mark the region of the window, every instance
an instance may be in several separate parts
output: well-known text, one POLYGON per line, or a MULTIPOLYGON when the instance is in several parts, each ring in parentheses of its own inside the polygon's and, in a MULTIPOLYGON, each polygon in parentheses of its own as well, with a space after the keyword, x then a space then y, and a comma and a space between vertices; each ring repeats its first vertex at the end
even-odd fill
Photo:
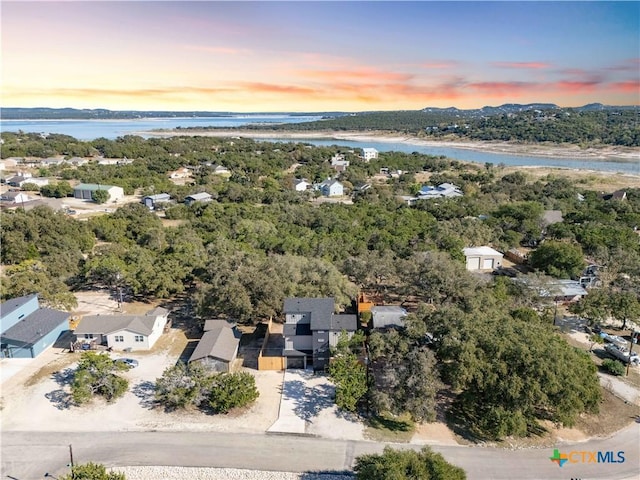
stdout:
POLYGON ((114 341, 117 342, 124 342, 124 337, 120 335, 116 335, 115 337, 114 335, 114 341))
POLYGON ((143 342, 144 340, 144 336, 140 335, 135 335, 135 342, 143 342))
POLYGON ((91 334, 84 334, 84 338, 87 339, 92 339, 93 337, 93 335, 91 334))

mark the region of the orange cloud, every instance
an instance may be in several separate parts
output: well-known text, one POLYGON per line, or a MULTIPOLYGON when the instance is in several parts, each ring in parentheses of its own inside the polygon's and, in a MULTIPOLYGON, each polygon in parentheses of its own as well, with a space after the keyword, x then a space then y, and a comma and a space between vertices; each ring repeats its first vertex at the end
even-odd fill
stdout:
POLYGON ((492 62, 492 65, 498 67, 502 68, 525 69, 543 69, 551 67, 551 65, 547 63, 541 62, 492 62))
POLYGON ((297 74, 307 77, 323 79, 341 79, 366 80, 376 82, 401 81, 408 81, 412 79, 414 75, 401 73, 387 72, 366 68, 364 69, 325 70, 306 70, 296 71, 297 74))
POLYGON ((306 87, 295 86, 253 82, 243 82, 243 89, 238 89, 238 91, 244 90, 248 90, 253 93, 259 93, 298 94, 313 95, 317 93, 317 90, 312 88, 306 87))

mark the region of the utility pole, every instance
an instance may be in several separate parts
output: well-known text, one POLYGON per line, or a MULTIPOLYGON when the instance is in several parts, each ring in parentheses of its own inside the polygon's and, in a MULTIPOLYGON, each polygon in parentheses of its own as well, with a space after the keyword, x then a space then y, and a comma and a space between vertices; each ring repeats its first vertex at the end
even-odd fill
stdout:
POLYGON ((630 368, 632 355, 633 351, 634 338, 638 339, 637 338, 639 334, 640 336, 640 332, 636 332, 634 329, 630 335, 630 336, 629 359, 626 365, 626 377, 627 375, 628 377, 630 368))
POLYGON ((72 480, 74 479, 74 464, 73 455, 72 446, 73 445, 69 444, 70 463, 71 472, 71 476, 72 480))

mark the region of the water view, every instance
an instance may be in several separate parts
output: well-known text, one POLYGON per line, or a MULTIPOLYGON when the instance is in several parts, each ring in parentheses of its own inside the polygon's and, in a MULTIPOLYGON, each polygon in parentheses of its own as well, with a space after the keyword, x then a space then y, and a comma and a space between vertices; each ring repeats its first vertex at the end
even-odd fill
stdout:
MULTIPOLYGON (((144 133, 153 130, 198 127, 232 128, 251 124, 255 125, 283 123, 295 123, 320 120, 321 116, 264 114, 265 115, 243 115, 219 117, 207 117, 103 120, 3 120, 0 124, 0 131, 12 132, 57 133, 69 135, 80 140, 91 140, 102 137, 111 139, 130 134, 137 134, 147 137, 144 133)), ((640 175, 640 161, 630 161, 626 159, 602 160, 588 160, 576 158, 553 158, 496 153, 443 146, 424 146, 401 142, 369 142, 328 139, 298 139, 280 138, 275 137, 261 140, 276 142, 303 142, 318 146, 342 145, 355 148, 372 147, 381 152, 396 151, 408 153, 416 152, 424 154, 443 156, 469 162, 501 164, 512 166, 537 166, 604 171, 640 175)), ((243 132, 239 135, 251 137, 250 132, 243 132)))

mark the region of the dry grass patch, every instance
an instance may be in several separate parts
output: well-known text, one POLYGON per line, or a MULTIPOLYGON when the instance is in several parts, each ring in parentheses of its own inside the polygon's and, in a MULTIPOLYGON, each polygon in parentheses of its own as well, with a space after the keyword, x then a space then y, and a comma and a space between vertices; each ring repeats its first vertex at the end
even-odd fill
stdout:
POLYGON ((410 442, 416 430, 416 426, 407 413, 397 417, 389 415, 382 415, 368 419, 364 435, 369 440, 380 442, 407 443, 410 442))
POLYGON ((595 415, 582 415, 576 423, 575 428, 584 432, 589 436, 598 436, 603 437, 611 435, 635 421, 640 415, 640 407, 620 399, 605 389, 602 389, 602 401, 600 405, 600 413, 595 415))
POLYGON ((62 356, 55 359, 51 362, 45 365, 27 379, 24 384, 24 387, 28 387, 36 385, 46 378, 50 378, 54 373, 59 371, 78 361, 82 352, 78 351, 79 352, 67 353, 62 356))

